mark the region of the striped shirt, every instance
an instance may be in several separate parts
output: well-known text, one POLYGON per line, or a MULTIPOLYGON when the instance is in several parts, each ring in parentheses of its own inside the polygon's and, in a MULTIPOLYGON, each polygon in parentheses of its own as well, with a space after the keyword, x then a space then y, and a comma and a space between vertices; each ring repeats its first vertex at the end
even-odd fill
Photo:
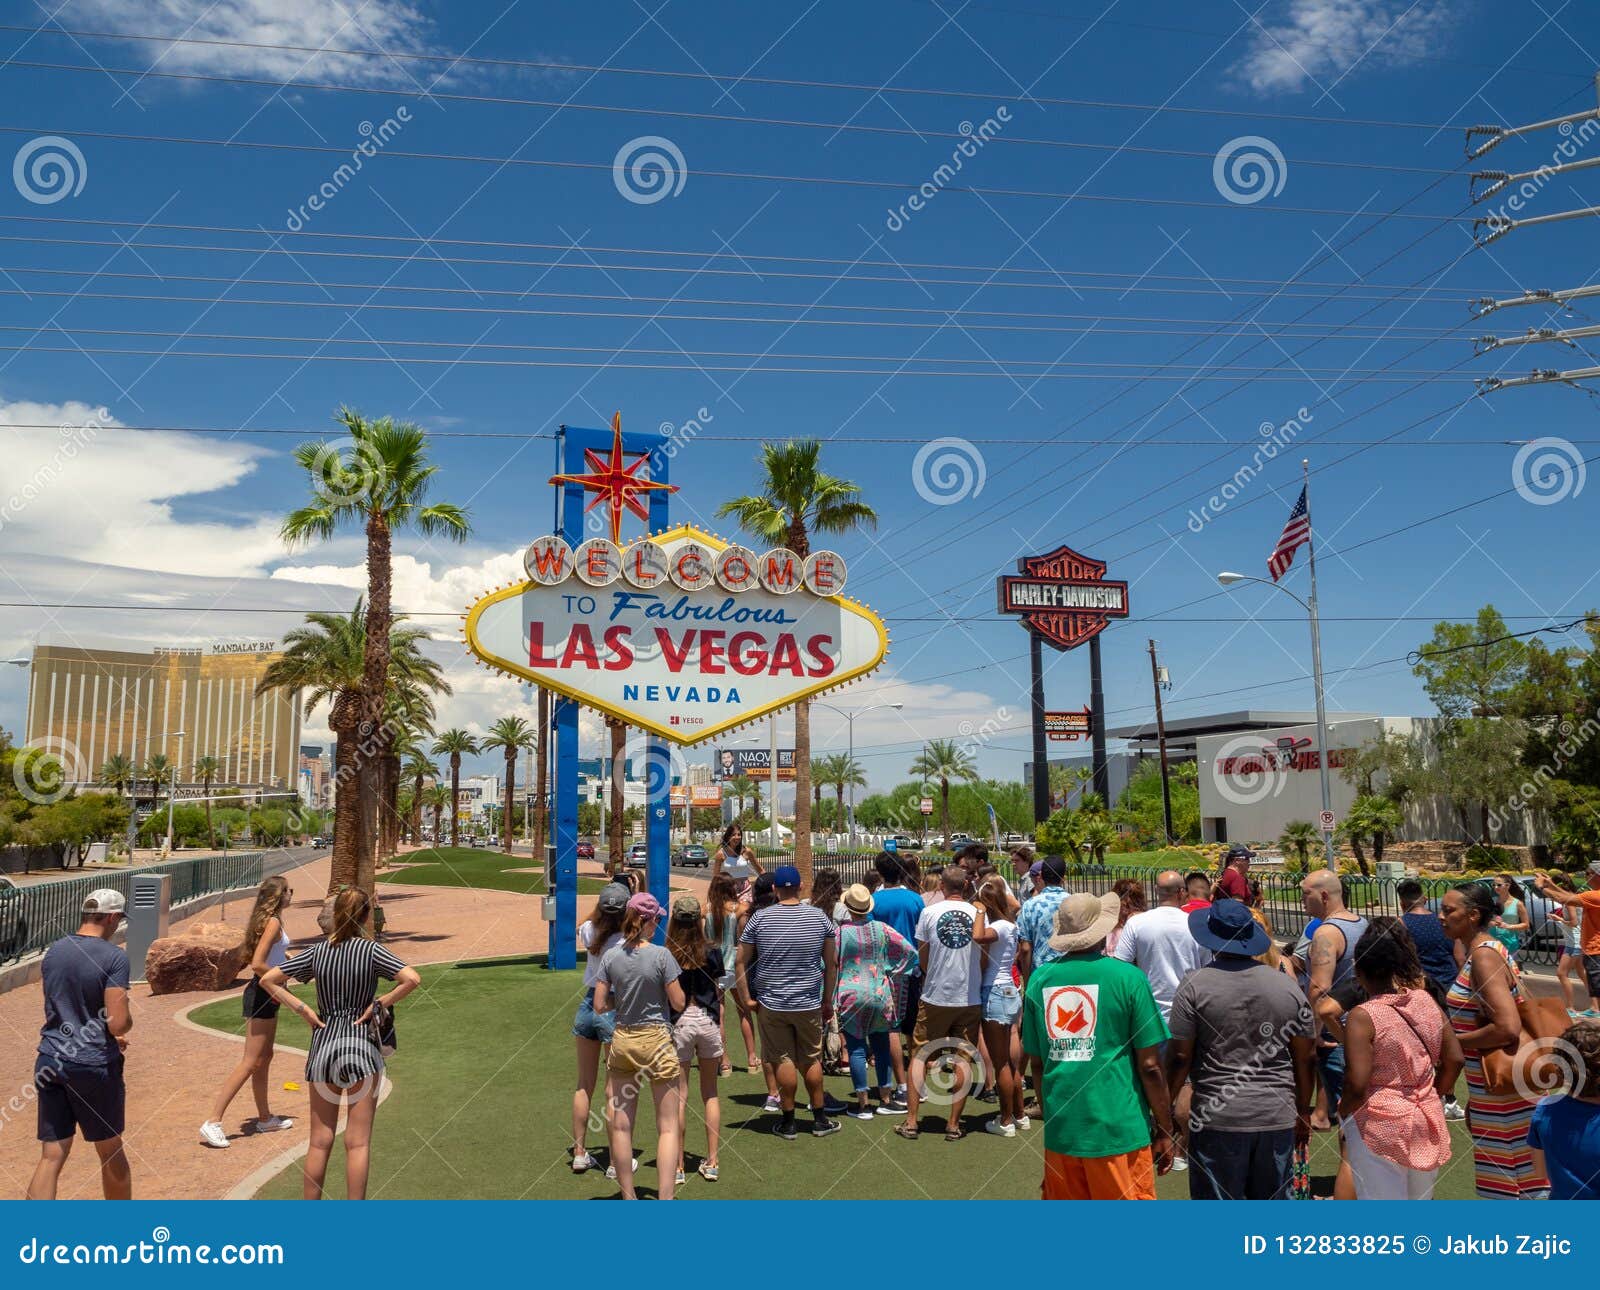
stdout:
POLYGON ((822 910, 808 903, 778 904, 755 911, 748 920, 739 942, 752 946, 755 956, 752 990, 762 1008, 782 1012, 812 1011, 821 1008, 823 979, 822 956, 824 944, 834 936, 837 927, 822 910))
POLYGON ((383 1071, 383 1057, 364 1026, 356 1021, 376 999, 378 977, 394 980, 406 965, 389 950, 366 937, 355 937, 339 942, 323 941, 310 946, 283 962, 281 969, 288 978, 301 982, 316 980, 316 1011, 325 1025, 313 1031, 306 1072, 308 1081, 346 1088, 383 1071))

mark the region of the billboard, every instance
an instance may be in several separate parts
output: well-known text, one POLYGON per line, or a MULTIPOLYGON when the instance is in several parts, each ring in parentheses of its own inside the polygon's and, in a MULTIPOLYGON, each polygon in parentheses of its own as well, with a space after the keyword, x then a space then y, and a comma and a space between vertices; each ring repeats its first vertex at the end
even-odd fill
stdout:
MULTIPOLYGON (((714 772, 717 778, 724 781, 744 776, 764 781, 770 777, 770 749, 765 747, 722 748, 718 750, 714 772)), ((795 780, 795 761, 793 748, 779 748, 778 753, 778 778, 781 783, 795 780)))
POLYGON ((689 786, 673 785, 670 790, 671 805, 675 808, 680 808, 688 804, 695 809, 716 808, 722 804, 722 790, 719 784, 689 786))

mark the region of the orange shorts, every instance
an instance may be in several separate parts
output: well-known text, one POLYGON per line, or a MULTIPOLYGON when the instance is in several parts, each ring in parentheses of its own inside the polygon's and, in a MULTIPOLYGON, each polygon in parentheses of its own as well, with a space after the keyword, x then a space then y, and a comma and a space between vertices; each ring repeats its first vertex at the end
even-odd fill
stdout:
POLYGON ((1113 1156, 1093 1158, 1070 1156, 1046 1150, 1042 1198, 1046 1200, 1156 1200, 1154 1162, 1149 1146, 1113 1156))

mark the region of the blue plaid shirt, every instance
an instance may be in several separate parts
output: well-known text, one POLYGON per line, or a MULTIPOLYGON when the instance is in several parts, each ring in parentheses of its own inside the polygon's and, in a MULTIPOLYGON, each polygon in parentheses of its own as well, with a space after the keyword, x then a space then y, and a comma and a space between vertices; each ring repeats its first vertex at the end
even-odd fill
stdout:
POLYGON ((1024 901, 1016 921, 1018 942, 1030 944, 1033 964, 1053 961, 1063 956, 1050 948, 1048 941, 1054 933, 1056 910, 1068 893, 1061 886, 1046 886, 1042 891, 1024 901))

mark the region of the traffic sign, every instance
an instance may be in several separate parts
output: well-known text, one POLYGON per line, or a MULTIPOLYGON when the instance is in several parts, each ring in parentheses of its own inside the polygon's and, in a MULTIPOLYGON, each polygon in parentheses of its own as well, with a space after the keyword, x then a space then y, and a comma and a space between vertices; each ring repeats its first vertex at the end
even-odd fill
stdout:
POLYGON ((1324 833, 1333 833, 1336 828, 1336 817, 1334 812, 1330 810, 1322 810, 1319 815, 1320 830, 1324 833))
POLYGON ((922 797, 920 801, 919 809, 921 814, 929 816, 933 813, 933 800, 929 797, 922 797))

